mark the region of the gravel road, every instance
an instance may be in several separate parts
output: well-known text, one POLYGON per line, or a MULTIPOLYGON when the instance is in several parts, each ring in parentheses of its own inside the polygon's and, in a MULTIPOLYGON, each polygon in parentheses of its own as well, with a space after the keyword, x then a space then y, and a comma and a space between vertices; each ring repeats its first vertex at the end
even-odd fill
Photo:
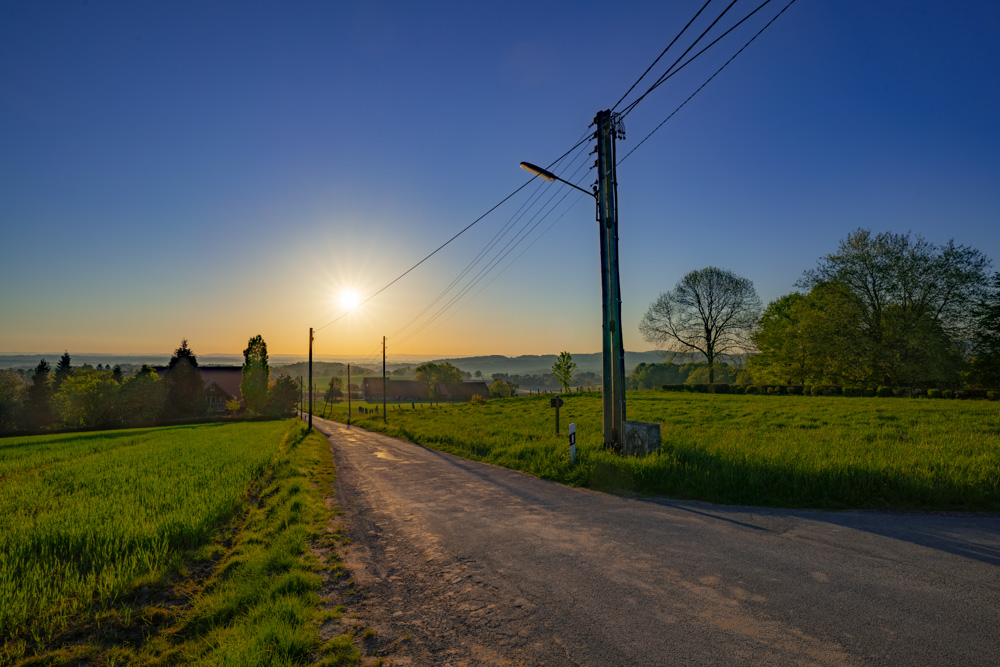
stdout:
POLYGON ((389 664, 467 665, 878 664, 921 665, 1000 665, 1000 516, 938 513, 824 512, 721 506, 667 499, 628 499, 560 485, 516 472, 467 460, 338 423, 315 419, 313 424, 329 437, 338 468, 338 503, 345 510, 353 543, 346 558, 357 594, 349 605, 363 623, 377 631, 377 645, 389 664))

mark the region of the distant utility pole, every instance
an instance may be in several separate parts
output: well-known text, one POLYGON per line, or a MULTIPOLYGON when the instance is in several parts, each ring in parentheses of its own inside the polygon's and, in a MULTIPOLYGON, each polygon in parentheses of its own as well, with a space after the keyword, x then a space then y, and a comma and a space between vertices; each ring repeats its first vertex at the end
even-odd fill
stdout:
POLYGON ((383 422, 387 424, 386 407, 387 402, 386 395, 386 388, 387 384, 386 375, 386 339, 383 335, 383 360, 383 383, 383 422))
POLYGON ((310 391, 308 400, 309 408, 308 427, 310 431, 312 429, 313 411, 313 347, 314 335, 313 328, 310 328, 309 333, 309 355, 308 374, 310 391))
POLYGON ((304 404, 303 406, 304 400, 304 385, 303 378, 300 374, 299 378, 300 389, 299 412, 303 411, 304 404))
POLYGON ((598 181, 596 190, 601 237, 600 247, 602 270, 603 335, 602 340, 603 375, 603 430, 605 447, 618 452, 623 449, 626 399, 625 394, 624 352, 621 321, 621 294, 619 272, 616 160, 616 138, 625 132, 618 116, 609 110, 598 112, 594 121, 596 125, 598 181))

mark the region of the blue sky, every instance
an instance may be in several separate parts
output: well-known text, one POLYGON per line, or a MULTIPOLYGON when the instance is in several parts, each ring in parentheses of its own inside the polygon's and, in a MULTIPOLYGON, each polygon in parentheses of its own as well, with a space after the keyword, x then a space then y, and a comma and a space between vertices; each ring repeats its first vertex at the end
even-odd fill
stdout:
MULTIPOLYGON (((5 2, 0 14, 0 352, 169 352, 184 336, 199 353, 239 353, 253 334, 261 333, 274 353, 304 353, 309 326, 317 327, 318 356, 368 355, 389 335, 392 355, 450 355, 592 352, 600 348, 598 235, 591 202, 563 185, 534 183, 413 272, 342 320, 337 295, 348 288, 367 296, 388 283, 527 180, 519 161, 548 164, 579 141, 597 111, 613 105, 702 4, 701 0, 668 2, 574 3, 213 3, 5 2), (565 200, 465 297, 422 330, 420 314, 525 204, 534 190, 565 200)), ((920 234, 938 244, 953 238, 1000 262, 1000 41, 1000 5, 994 2, 799 0, 752 45, 618 168, 624 337, 627 349, 648 349, 636 326, 649 304, 691 270, 715 264, 750 278, 765 302, 793 290, 794 281, 856 227, 920 234)), ((764 24, 755 19, 644 99, 628 117, 619 156, 628 152, 764 24)), ((582 169, 576 181, 588 188, 587 155, 573 155, 582 169)), ((730 13, 740 17, 758 4, 739 0, 730 13)), ((786 4, 777 0, 761 11, 766 20, 786 4)), ((727 3, 715 1, 705 11, 716 15, 727 3)))

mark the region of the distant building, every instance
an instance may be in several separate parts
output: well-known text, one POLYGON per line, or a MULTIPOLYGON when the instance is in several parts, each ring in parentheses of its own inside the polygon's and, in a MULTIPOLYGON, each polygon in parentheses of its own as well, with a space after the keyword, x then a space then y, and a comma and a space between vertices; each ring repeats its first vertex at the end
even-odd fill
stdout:
MULTIPOLYGON (((217 366, 205 367, 199 366, 198 369, 204 382, 207 407, 209 413, 226 413, 226 402, 241 397, 242 366, 217 366)), ((155 372, 162 378, 168 369, 167 367, 159 366, 154 368, 155 372)))
POLYGON ((471 382, 455 382, 439 383, 436 387, 436 392, 438 396, 446 400, 458 402, 463 402, 470 401, 472 397, 478 395, 485 399, 489 398, 489 392, 487 384, 481 381, 473 381, 471 382))
MULTIPOLYGON (((414 380, 400 380, 386 379, 386 401, 409 401, 426 400, 430 398, 426 382, 414 380)), ((383 400, 383 379, 379 377, 364 377, 362 381, 362 396, 366 401, 383 400)))

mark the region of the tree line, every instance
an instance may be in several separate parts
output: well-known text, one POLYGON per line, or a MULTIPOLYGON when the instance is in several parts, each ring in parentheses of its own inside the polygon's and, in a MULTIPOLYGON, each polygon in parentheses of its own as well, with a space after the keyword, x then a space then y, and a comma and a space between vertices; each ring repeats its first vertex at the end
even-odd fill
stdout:
MULTIPOLYGON (((21 431, 33 432, 49 429, 139 427, 180 420, 205 418, 208 413, 205 386, 195 353, 184 339, 174 352, 162 377, 151 367, 145 364, 134 374, 126 377, 119 365, 109 369, 95 369, 88 366, 74 368, 69 353, 64 353, 54 369, 42 358, 27 380, 12 370, 0 371, 0 432, 21 431)), ((231 414, 246 412, 256 415, 282 416, 292 414, 300 393, 299 384, 284 374, 271 383, 266 344, 259 335, 249 340, 242 369, 241 397, 232 398, 225 408, 231 414)))
MULTIPOLYGON (((1000 273, 990 275, 991 261, 980 251, 953 241, 938 246, 918 236, 857 229, 840 242, 836 251, 821 258, 814 269, 806 270, 794 286, 798 289, 763 306, 750 280, 714 266, 691 272, 652 304, 639 325, 646 340, 674 352, 700 352, 706 361, 709 384, 717 381, 716 370, 729 367, 716 361, 724 355, 746 360, 735 381, 746 384, 916 387, 925 388, 1000 388, 1000 273)), ((654 370, 645 368, 639 374, 649 376, 654 370)), ((655 369, 661 375, 675 370, 655 369)))

